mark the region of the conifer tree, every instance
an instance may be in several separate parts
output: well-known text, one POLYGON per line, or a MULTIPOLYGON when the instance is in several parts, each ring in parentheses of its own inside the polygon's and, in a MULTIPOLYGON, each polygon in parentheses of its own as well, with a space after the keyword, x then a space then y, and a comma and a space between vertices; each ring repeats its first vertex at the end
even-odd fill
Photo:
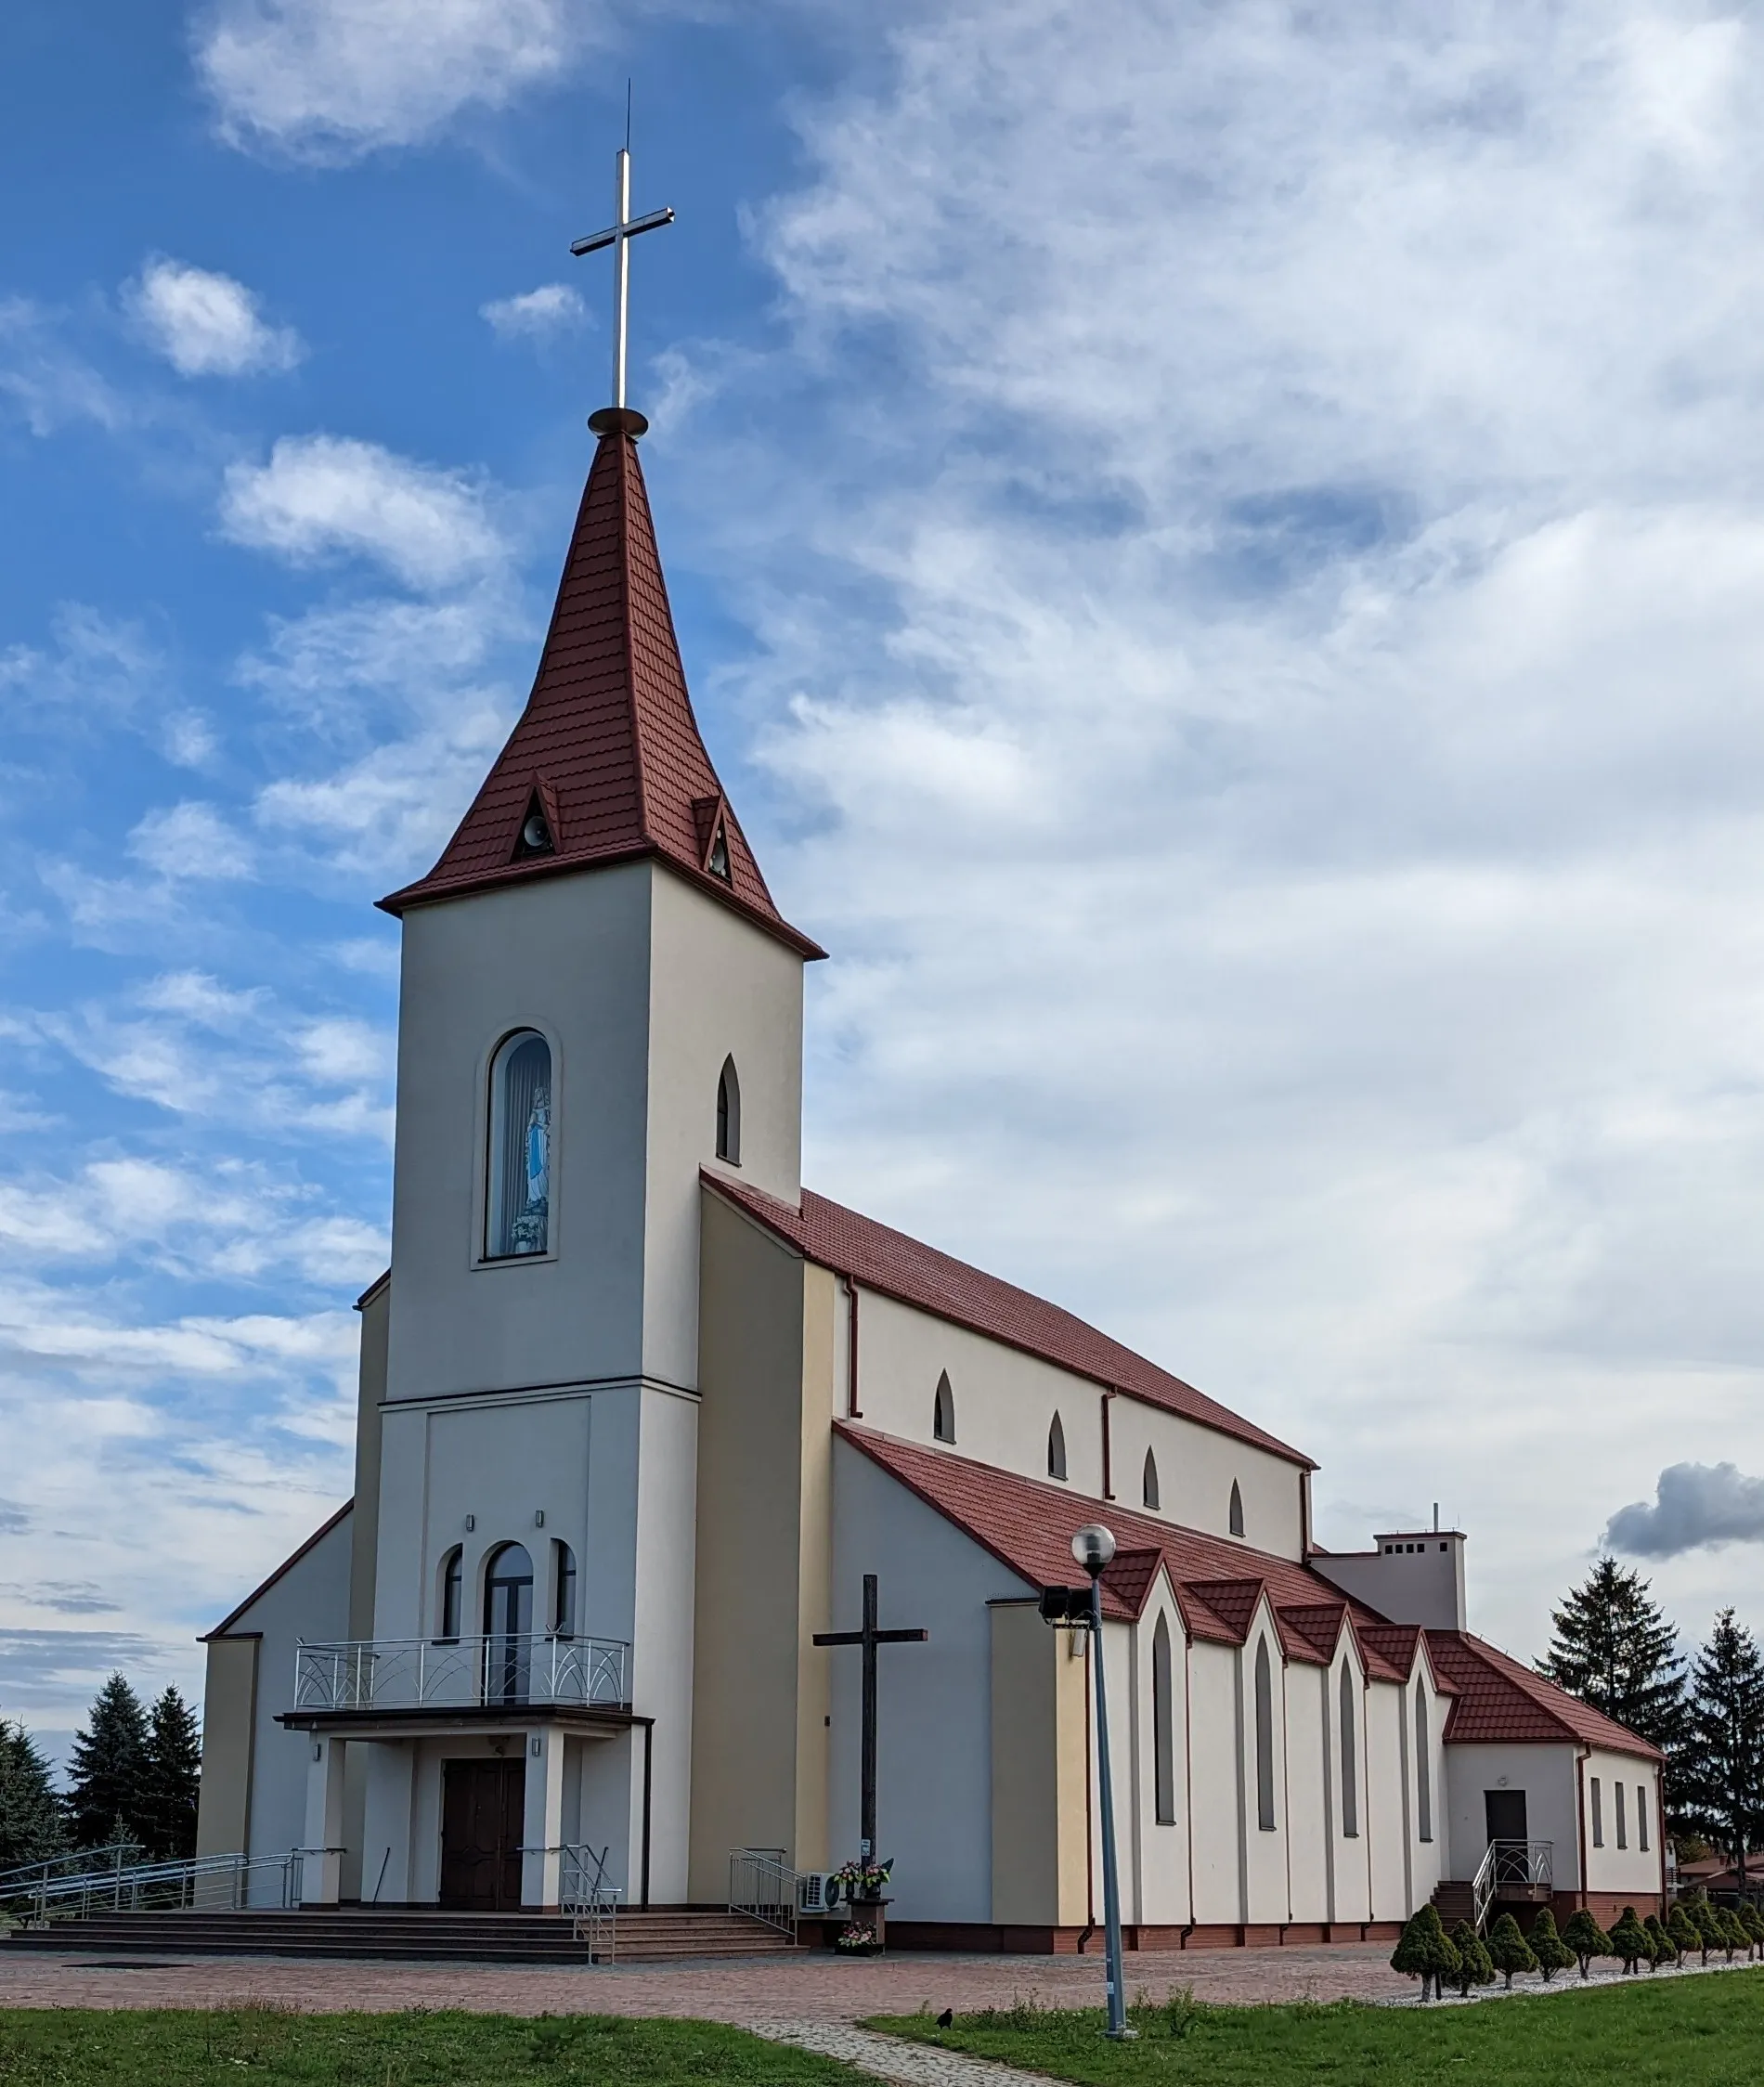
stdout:
POLYGON ((69 1806, 76 1846, 96 1848, 119 1838, 145 1841, 143 1787, 149 1722, 138 1698, 121 1673, 113 1673, 101 1688, 92 1708, 87 1730, 76 1734, 73 1745, 69 1806))
POLYGON ((1614 1954, 1611 1938, 1600 1925, 1595 1917, 1587 1908, 1576 1912, 1561 1933, 1561 1940, 1577 1961, 1582 1979, 1588 1978, 1590 1959, 1594 1956, 1614 1954))
POLYGON ((1545 1982, 1551 1980, 1556 1970, 1566 1967, 1576 1962, 1576 1954, 1565 1944, 1556 1926, 1551 1908, 1547 1905, 1540 1909, 1528 1938, 1530 1947, 1537 1957, 1545 1982))
POLYGON ((1537 1668, 1548 1678, 1671 1756, 1680 1738, 1684 1714, 1685 1679, 1675 1629, 1650 1596, 1650 1583, 1607 1556, 1600 1558, 1585 1585, 1573 1590, 1552 1614, 1553 1640, 1537 1668))
POLYGON ((1538 1961, 1512 1913, 1507 1911, 1498 1918, 1490 1929, 1486 1947, 1493 1967, 1503 1975, 1505 1986, 1511 1989, 1514 1973, 1537 1971, 1538 1961))
POLYGON ((175 1686, 168 1686, 151 1708, 144 1751, 141 1788, 141 1833, 150 1854, 162 1860, 191 1857, 195 1852, 201 1759, 200 1736, 195 1718, 175 1686))
POLYGON ((1680 1953, 1678 1947, 1656 1914, 1649 1914, 1642 1924, 1651 1944, 1651 1969, 1676 1961, 1680 1953))
POLYGON ((0 1871, 43 1860, 60 1853, 67 1847, 68 1833, 64 1807, 54 1788, 49 1765, 22 1725, 0 1720, 0 1871))
POLYGON ((1471 1986, 1493 1983, 1495 1972, 1489 1952, 1469 1920, 1459 1920, 1451 1933, 1450 1942, 1459 1960, 1455 1977, 1460 1997, 1468 1997, 1471 1986))
POLYGON ((1712 1904, 1705 1896, 1699 1894, 1685 1903, 1685 1912, 1695 1932, 1701 1961, 1706 1966, 1710 1949, 1719 1947, 1721 1943, 1721 1930, 1712 1904))
POLYGON ((1633 1906, 1625 1906, 1621 1916, 1609 1932, 1610 1952, 1620 1960, 1625 1975, 1632 1975, 1644 1958, 1652 1964, 1653 1953, 1650 1938, 1633 1906))
POLYGON ((1393 1968, 1420 1979, 1420 1999, 1428 2000, 1430 1986, 1443 1996, 1443 1979, 1455 1975, 1459 1967, 1458 1954, 1443 1928, 1436 1907, 1430 1901, 1420 1909, 1407 1923, 1390 1961, 1393 1968))
POLYGON ((1732 1963, 1735 1950, 1745 1950, 1749 1959, 1750 1950, 1750 1938, 1744 1925, 1732 1909, 1721 1907, 1716 1909, 1717 1920, 1726 1960, 1732 1963))
POLYGON ((1666 1931, 1681 1958, 1693 1952, 1706 1952, 1699 1927, 1692 1917, 1687 1901, 1680 1901, 1673 1904, 1666 1924, 1666 1931))
POLYGON ((1737 1909, 1738 1917, 1745 1927, 1755 1955, 1764 1951, 1764 1913, 1760 1913, 1758 1907, 1751 1899, 1742 1899, 1737 1909))
POLYGON ((1742 1897, 1746 1889, 1746 1856, 1751 1842, 1764 1836, 1764 1661, 1749 1630, 1736 1624, 1732 1608, 1721 1611, 1693 1666, 1685 1734, 1676 1779, 1678 1808, 1686 1820, 1735 1861, 1742 1897))

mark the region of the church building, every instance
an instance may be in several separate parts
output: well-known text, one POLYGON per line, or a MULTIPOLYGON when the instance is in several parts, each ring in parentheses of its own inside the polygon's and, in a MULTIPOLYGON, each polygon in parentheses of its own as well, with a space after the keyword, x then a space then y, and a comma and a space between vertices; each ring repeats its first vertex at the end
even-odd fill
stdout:
POLYGON ((1088 1663, 1106 1662, 1122 1912, 1130 1948, 1383 1937, 1437 1892, 1449 1909, 1507 1848, 1534 1900, 1659 1910, 1665 1862, 1657 1751, 1469 1633, 1461 1533, 1395 1530, 1344 1556, 1312 1538, 1310 1458, 1064 1310, 811 1191, 799 1179, 804 966, 825 953, 781 914, 701 737, 689 699, 639 460, 642 415, 606 408, 529 702, 433 870, 380 902, 403 930, 391 1266, 363 1297, 355 1497, 209 1636, 200 1852, 303 1853, 305 1900, 391 1908, 555 1909, 586 1860, 635 1908, 726 1907, 733 1852, 758 1849, 809 1879, 859 1854, 860 1656, 813 1639, 858 1625, 864 1575, 878 1579, 881 1624, 929 1635, 881 1650, 877 1856, 892 1859, 890 1938, 907 1946, 1046 1951, 1088 1946, 1101 1917, 1096 1742, 1088 1663), (1080 1579, 1069 1542, 1089 1522, 1114 1532, 1100 1640, 1043 1623, 1041 1592, 1080 1579))

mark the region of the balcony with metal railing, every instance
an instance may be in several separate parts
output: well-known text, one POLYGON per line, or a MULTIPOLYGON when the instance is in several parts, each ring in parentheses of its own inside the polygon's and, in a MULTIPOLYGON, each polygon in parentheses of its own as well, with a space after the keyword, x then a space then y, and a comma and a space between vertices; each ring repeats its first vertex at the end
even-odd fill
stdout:
POLYGON ((1480 1931, 1493 1904, 1499 1901, 1545 1902, 1553 1892, 1553 1841, 1498 1838, 1490 1840, 1472 1885, 1473 1924, 1480 1931))
POLYGON ((535 1707, 629 1710, 629 1644, 581 1636, 493 1634, 447 1640, 421 1639, 299 1644, 296 1653, 293 1714, 492 1711, 535 1707))

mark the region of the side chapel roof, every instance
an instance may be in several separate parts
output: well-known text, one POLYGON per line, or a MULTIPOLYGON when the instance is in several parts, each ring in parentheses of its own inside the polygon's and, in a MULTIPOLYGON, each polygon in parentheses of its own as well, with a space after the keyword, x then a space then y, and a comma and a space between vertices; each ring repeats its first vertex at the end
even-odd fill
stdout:
POLYGON ((652 855, 807 958, 826 953, 781 916, 701 739, 686 684, 635 439, 646 424, 637 414, 610 411, 594 419, 603 431, 590 466, 531 694, 505 745, 438 861, 425 876, 378 901, 386 912, 564 872, 652 855), (536 807, 549 828, 549 849, 524 852, 522 828, 536 807))
POLYGON ((1446 1741, 1577 1743, 1658 1760, 1664 1757, 1657 1747, 1486 1642, 1461 1631, 1428 1630, 1427 1640, 1436 1668, 1450 1677, 1457 1693, 1444 1731, 1446 1741))
POLYGON ((1316 1469, 1314 1461, 1064 1309, 805 1188, 799 1209, 719 1173, 704 1170, 702 1180, 806 1257, 872 1290, 1045 1360, 1077 1374, 1243 1441, 1305 1469, 1316 1469))

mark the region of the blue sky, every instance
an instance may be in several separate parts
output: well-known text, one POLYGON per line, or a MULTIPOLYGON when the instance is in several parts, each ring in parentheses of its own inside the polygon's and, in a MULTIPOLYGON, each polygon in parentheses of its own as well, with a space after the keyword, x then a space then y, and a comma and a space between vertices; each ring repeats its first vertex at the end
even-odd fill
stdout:
POLYGON ((1760 35, 1749 18, 1693 5, 1381 10, 1376 23, 1123 0, 1108 34, 1040 0, 863 11, 536 0, 217 0, 190 11, 18 2, 0 26, 0 171, 19 206, 0 230, 0 1707, 64 1731, 110 1665, 197 1684, 195 1638, 346 1492, 354 1295, 383 1264, 396 930, 370 901, 432 861, 522 700, 606 381, 607 264, 565 250, 605 219, 628 74, 636 86, 637 202, 680 217, 637 248, 632 393, 688 666, 706 733, 786 912, 835 952, 811 987, 810 1180, 1081 1310, 1320 1458, 1319 1534, 1338 1546, 1441 1506, 1471 1531, 1474 1622, 1526 1655, 1611 1518, 1692 1634, 1757 1566, 1764 1027, 1758 660, 1764 654, 1760 35))

